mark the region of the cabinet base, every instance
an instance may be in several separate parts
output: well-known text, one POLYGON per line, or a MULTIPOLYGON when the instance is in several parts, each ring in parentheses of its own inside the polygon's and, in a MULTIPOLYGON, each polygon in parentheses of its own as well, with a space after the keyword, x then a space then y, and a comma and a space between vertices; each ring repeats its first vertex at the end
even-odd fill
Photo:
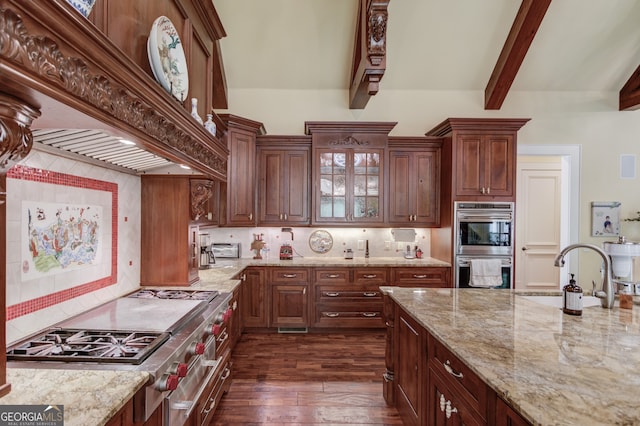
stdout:
POLYGON ((278 333, 308 333, 308 328, 306 327, 278 327, 278 333))

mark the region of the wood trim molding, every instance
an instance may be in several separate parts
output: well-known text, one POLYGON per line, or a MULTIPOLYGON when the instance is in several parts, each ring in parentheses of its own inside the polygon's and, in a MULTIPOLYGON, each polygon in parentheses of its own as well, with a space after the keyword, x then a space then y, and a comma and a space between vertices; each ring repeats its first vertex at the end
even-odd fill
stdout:
POLYGON ((499 110, 503 103, 543 19, 552 0, 523 0, 511 28, 485 90, 485 110, 499 110))
MULTIPOLYGON (((111 128, 134 135, 145 148, 173 161, 186 164, 210 177, 226 180, 228 150, 221 142, 212 138, 204 128, 193 121, 181 105, 174 105, 166 100, 171 97, 166 93, 135 65, 121 55, 105 36, 88 22, 78 21, 77 14, 70 6, 53 1, 41 2, 23 2, 18 7, 8 0, 2 0, 0 4, 0 78, 9 82, 0 91, 19 98, 43 111, 58 108, 60 104, 89 117, 104 128, 111 128), (64 26, 42 24, 55 21, 68 23, 64 26), (88 45, 96 47, 88 51, 80 50, 88 45)), ((61 117, 61 125, 65 125, 64 120, 69 117, 61 117)))
POLYGON ((620 91, 619 96, 619 109, 620 111, 640 109, 640 67, 639 65, 624 85, 620 91))
POLYGON ((379 89, 379 84, 384 74, 386 67, 386 32, 388 17, 388 6, 389 0, 360 0, 359 4, 358 17, 354 42, 354 55, 353 59, 350 89, 350 109, 363 109, 369 101, 370 97, 376 95, 379 89))

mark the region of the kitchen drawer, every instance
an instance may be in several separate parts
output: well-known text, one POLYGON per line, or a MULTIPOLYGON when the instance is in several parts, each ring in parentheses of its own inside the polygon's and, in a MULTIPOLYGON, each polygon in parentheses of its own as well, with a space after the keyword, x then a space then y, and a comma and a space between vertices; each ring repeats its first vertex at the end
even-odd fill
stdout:
POLYGON ((377 285, 361 286, 354 286, 350 287, 342 286, 337 286, 319 285, 315 287, 316 289, 316 303, 350 302, 382 302, 382 294, 377 285))
POLYGON ((350 268, 318 268, 313 270, 314 282, 317 284, 347 284, 351 282, 350 273, 350 268))
POLYGON ((380 286, 389 285, 389 270, 386 268, 370 268, 355 268, 354 273, 354 284, 375 284, 380 286))
POLYGON ((431 287, 451 287, 451 281, 450 277, 451 269, 447 267, 405 267, 401 268, 393 268, 393 285, 402 286, 431 287))
POLYGON ((433 336, 429 335, 428 346, 428 351, 429 367, 438 373, 442 378, 446 378, 447 385, 453 391, 461 396, 471 408, 477 412, 484 419, 486 419, 487 413, 487 398, 488 390, 486 384, 462 362, 433 336))
POLYGON ((270 283, 309 283, 309 268, 299 268, 277 267, 272 267, 271 270, 270 278, 270 283))
POLYGON ((229 389, 231 382, 231 372, 230 351, 226 351, 220 361, 215 368, 214 376, 205 389, 201 398, 197 403, 197 419, 195 424, 200 425, 208 425, 213 417, 222 397, 229 389))
POLYGON ((317 327, 340 328, 384 328, 384 324, 381 305, 377 304, 366 305, 362 304, 353 305, 345 304, 320 304, 316 306, 314 326, 317 327))

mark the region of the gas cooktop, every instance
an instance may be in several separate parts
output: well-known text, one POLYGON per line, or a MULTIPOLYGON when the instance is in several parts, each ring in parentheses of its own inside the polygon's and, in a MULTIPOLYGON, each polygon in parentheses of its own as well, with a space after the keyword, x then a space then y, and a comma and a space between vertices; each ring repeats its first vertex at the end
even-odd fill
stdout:
POLYGON ((97 362, 139 364, 151 354, 155 349, 169 338, 169 333, 115 331, 63 329, 50 329, 15 346, 7 351, 7 360, 56 361, 97 362))
POLYGON ((199 300, 210 301, 220 293, 216 291, 194 290, 187 290, 181 289, 177 290, 173 289, 164 289, 144 288, 126 296, 132 298, 155 299, 167 299, 190 300, 199 300))

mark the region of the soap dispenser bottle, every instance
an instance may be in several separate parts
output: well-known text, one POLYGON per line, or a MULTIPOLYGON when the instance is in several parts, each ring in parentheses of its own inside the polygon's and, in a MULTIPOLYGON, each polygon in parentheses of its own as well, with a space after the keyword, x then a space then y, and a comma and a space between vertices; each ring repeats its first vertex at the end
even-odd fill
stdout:
POLYGON ((574 315, 582 315, 583 305, 583 291, 581 287, 577 285, 574 278, 574 274, 571 274, 571 278, 568 285, 564 286, 563 291, 563 312, 567 314, 574 315))

